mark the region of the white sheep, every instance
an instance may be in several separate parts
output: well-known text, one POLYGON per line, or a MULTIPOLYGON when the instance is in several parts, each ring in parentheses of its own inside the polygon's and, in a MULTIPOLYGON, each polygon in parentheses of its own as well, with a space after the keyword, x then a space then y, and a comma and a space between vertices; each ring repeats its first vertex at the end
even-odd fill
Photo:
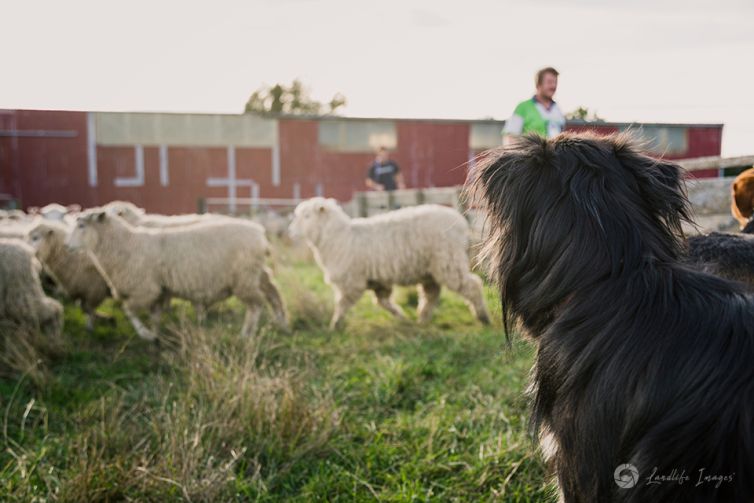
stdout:
POLYGON ((109 212, 122 218, 132 225, 151 228, 169 228, 208 222, 217 218, 231 218, 220 215, 208 214, 197 214, 165 215, 145 213, 145 210, 127 201, 113 201, 106 204, 103 208, 109 212))
POLYGON ((79 217, 68 241, 69 247, 86 249, 107 282, 114 297, 122 301, 124 311, 142 338, 155 340, 154 332, 142 324, 135 312, 142 310, 151 310, 153 326, 158 321, 166 298, 171 296, 185 299, 199 305, 207 306, 233 295, 239 298, 247 307, 242 334, 249 336, 254 333, 265 300, 272 308, 274 321, 283 328, 288 328, 283 302, 265 266, 265 259, 269 251, 269 244, 260 225, 249 222, 224 220, 167 229, 150 229, 134 226, 102 209, 84 211, 79 217))
POLYGON ((0 221, 0 238, 25 240, 27 238, 29 231, 42 219, 38 216, 25 216, 16 218, 0 221))
POLYGON ((39 330, 48 335, 58 336, 62 328, 63 320, 63 309, 60 303, 46 296, 43 291, 39 275, 41 271, 41 265, 35 257, 33 248, 23 241, 15 239, 0 239, 0 322, 9 321, 35 330, 39 330))
POLYGON ((295 210, 290 229, 292 237, 303 236, 313 251, 316 261, 323 270, 326 282, 334 289, 336 307, 330 325, 333 329, 341 322, 346 312, 362 295, 367 288, 373 290, 378 304, 396 316, 403 317, 405 313, 390 299, 393 285, 407 285, 418 284, 420 297, 417 316, 422 323, 428 321, 439 299, 441 289, 443 285, 463 296, 480 321, 488 324, 489 316, 484 300, 481 279, 470 271, 468 252, 470 228, 467 222, 456 210, 438 205, 425 205, 401 209, 373 217, 351 219, 334 200, 318 197, 300 203, 295 210))
POLYGON ((109 287, 85 251, 81 250, 72 250, 66 246, 66 242, 72 230, 66 224, 56 221, 42 221, 29 232, 28 240, 36 251, 36 255, 55 282, 72 300, 80 301, 82 308, 87 315, 87 329, 92 330, 95 316, 95 310, 103 300, 109 296, 109 287))
POLYGON ((27 220, 31 216, 26 214, 23 210, 15 209, 9 210, 3 210, 3 220, 14 222, 12 221, 18 222, 22 222, 27 220))
POLYGON ((41 208, 34 208, 34 212, 30 207, 29 214, 34 213, 40 215, 43 219, 48 220, 64 222, 71 225, 75 219, 76 214, 81 211, 80 205, 75 204, 66 206, 56 203, 51 203, 41 208))

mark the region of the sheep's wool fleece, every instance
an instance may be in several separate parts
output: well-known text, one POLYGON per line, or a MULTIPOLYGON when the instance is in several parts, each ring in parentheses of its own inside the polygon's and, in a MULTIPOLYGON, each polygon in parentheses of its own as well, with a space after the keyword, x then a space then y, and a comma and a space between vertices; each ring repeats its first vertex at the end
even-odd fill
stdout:
MULTIPOLYGON (((424 205, 406 208, 371 217, 350 219, 333 200, 320 200, 319 204, 325 204, 327 216, 323 222, 320 238, 313 242, 315 257, 330 279, 339 283, 345 278, 350 277, 355 281, 367 280, 387 284, 411 285, 418 283, 430 273, 440 283, 460 284, 468 270, 468 249, 470 234, 469 224, 456 210, 438 205, 424 205)), ((310 208, 302 210, 316 212, 316 199, 301 204, 312 203, 310 208)))

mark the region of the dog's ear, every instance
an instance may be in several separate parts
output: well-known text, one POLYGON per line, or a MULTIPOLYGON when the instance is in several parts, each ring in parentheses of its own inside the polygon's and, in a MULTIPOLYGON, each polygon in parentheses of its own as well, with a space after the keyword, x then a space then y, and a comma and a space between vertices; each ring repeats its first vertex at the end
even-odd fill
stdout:
POLYGON ((682 167, 670 161, 656 159, 643 154, 634 149, 629 143, 617 143, 615 147, 615 153, 622 165, 631 171, 637 181, 642 198, 654 215, 663 221, 676 234, 682 234, 681 225, 683 221, 691 222, 691 210, 685 183, 686 173, 682 167))
POLYGON ((548 161, 547 140, 536 136, 531 135, 516 138, 512 144, 485 152, 476 159, 469 173, 465 191, 472 204, 480 203, 488 208, 487 214, 491 217, 507 217, 511 211, 517 208, 509 198, 511 191, 518 191, 526 189, 525 184, 531 178, 523 174, 541 173, 539 166, 545 165, 548 161))

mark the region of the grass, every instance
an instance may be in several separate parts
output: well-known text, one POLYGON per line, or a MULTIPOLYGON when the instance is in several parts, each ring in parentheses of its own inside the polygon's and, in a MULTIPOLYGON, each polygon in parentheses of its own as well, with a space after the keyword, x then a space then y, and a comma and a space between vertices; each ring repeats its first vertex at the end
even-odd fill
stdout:
MULTIPOLYGON (((523 393, 534 351, 520 340, 507 350, 500 325, 485 329, 476 322, 458 296, 444 291, 433 322, 423 327, 415 323, 416 292, 400 289, 396 297, 412 319, 398 322, 365 296, 349 314, 343 331, 329 332, 326 327, 333 304, 319 269, 301 253, 280 247, 275 259, 276 279, 288 304, 294 330, 289 334, 278 333, 267 322, 252 341, 238 337, 243 308, 233 299, 216 308, 203 328, 196 327, 189 304, 174 301, 173 313, 163 321, 160 347, 138 339, 115 305, 107 304, 101 310, 113 316, 113 325, 99 324, 91 335, 85 332, 82 311, 66 305, 65 334, 55 347, 16 373, 0 375, 0 443, 0 501, 479 501, 538 502, 555 501, 552 486, 527 430, 527 406, 523 393)), ((489 304, 494 313, 495 297, 488 291, 489 304)))

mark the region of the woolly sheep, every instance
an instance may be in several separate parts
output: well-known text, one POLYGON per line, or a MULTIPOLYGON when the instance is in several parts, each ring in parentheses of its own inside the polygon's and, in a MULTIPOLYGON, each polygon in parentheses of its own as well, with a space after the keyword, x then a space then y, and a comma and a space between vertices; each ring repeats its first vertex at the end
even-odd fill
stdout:
POLYGON ((483 299, 482 280, 470 271, 468 251, 470 229, 467 222, 456 210, 436 205, 425 205, 401 209, 373 217, 351 219, 334 200, 318 197, 300 203, 295 210, 290 232, 292 237, 301 236, 305 238, 334 293, 336 306, 330 323, 331 329, 340 324, 347 311, 362 295, 367 288, 373 290, 378 304, 397 317, 404 317, 404 312, 390 299, 393 285, 405 285, 418 284, 420 297, 418 309, 419 320, 427 323, 439 299, 442 284, 462 295, 481 322, 488 323, 490 319, 483 299))
POLYGON ((35 251, 37 257, 45 267, 46 271, 71 299, 80 301, 82 308, 87 315, 87 328, 92 330, 95 314, 95 310, 103 300, 109 296, 109 287, 85 251, 70 249, 65 245, 71 231, 69 227, 61 222, 51 221, 42 221, 30 231, 28 239, 35 251))
POLYGON ((23 210, 15 209, 10 210, 4 210, 4 219, 8 221, 15 221, 19 222, 26 221, 30 216, 26 214, 23 210))
POLYGON ((39 275, 42 266, 35 257, 33 248, 22 241, 14 239, 0 239, 0 322, 9 321, 35 330, 39 330, 50 336, 58 336, 61 332, 63 320, 63 309, 61 304, 53 299, 46 297, 43 291, 39 275))
POLYGON ((37 212, 43 219, 48 220, 72 223, 72 218, 77 213, 81 211, 81 207, 78 205, 72 205, 66 206, 56 203, 52 203, 36 210, 37 212))
POLYGON ((291 215, 282 215, 272 210, 268 209, 253 216, 252 220, 263 226, 268 236, 274 236, 278 238, 283 238, 286 234, 289 225, 291 221, 291 215))
POLYGON ((40 217, 30 217, 24 216, 23 218, 11 219, 0 221, 0 238, 25 240, 27 237, 29 232, 36 223, 40 221, 40 217))
POLYGON ((110 213, 118 216, 122 218, 132 225, 151 228, 169 228, 208 222, 217 218, 230 218, 219 215, 209 214, 194 214, 172 215, 149 214, 143 209, 127 201, 114 201, 107 204, 103 207, 110 213))
POLYGON ((242 334, 248 336, 254 334, 263 303, 267 301, 273 312, 274 321, 283 328, 287 328, 284 304, 265 264, 265 259, 270 249, 262 228, 252 222, 220 221, 167 229, 150 229, 134 226, 100 208, 81 213, 68 240, 68 246, 87 250, 110 287, 113 296, 123 302, 124 311, 141 338, 155 340, 154 332, 145 326, 136 315, 136 311, 151 310, 153 326, 158 321, 166 296, 175 296, 206 307, 234 294, 247 306, 242 334))

